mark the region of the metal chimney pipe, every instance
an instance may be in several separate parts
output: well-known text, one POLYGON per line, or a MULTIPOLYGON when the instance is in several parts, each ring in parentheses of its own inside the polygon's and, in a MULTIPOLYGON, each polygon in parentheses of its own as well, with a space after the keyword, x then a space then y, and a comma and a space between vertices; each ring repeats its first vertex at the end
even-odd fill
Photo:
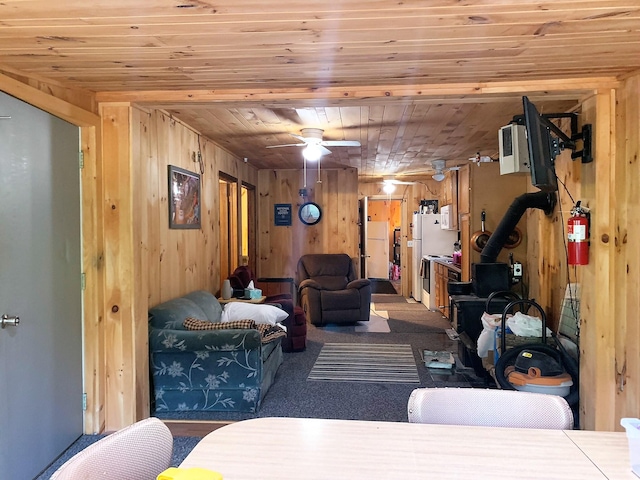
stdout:
POLYGON ((550 215, 553 211, 557 200, 555 192, 542 192, 526 193, 516 198, 512 203, 503 217, 495 230, 488 240, 480 255, 481 259, 481 263, 495 263, 498 256, 505 244, 509 236, 514 229, 524 213, 529 208, 537 208, 543 210, 546 215, 550 215))

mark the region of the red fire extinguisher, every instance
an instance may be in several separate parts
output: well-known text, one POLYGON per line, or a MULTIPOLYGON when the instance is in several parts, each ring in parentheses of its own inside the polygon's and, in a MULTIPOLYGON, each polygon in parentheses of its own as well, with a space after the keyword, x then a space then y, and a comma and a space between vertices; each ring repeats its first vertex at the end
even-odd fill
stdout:
POLYGON ((568 220, 567 228, 568 250, 568 261, 569 265, 588 265, 589 249, 589 212, 580 206, 581 201, 578 201, 572 211, 572 215, 568 220))

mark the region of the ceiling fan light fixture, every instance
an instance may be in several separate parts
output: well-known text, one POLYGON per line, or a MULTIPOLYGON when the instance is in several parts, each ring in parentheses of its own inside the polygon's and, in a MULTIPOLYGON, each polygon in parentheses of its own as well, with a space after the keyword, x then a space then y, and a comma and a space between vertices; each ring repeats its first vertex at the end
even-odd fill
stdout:
POLYGON ((444 180, 445 178, 445 177, 444 173, 440 172, 436 172, 432 177, 434 180, 439 182, 444 180))
POLYGON ((309 143, 302 151, 304 159, 308 161, 314 162, 318 161, 321 157, 323 152, 321 146, 317 143, 309 143))

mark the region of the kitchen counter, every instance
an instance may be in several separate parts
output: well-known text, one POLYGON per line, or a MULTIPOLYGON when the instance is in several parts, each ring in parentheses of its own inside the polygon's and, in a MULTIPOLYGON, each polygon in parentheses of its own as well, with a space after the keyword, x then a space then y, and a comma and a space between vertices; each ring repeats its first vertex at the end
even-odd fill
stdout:
POLYGON ((445 266, 450 269, 455 271, 459 273, 461 273, 461 269, 460 265, 457 265, 453 263, 451 259, 443 258, 432 258, 431 261, 438 263, 445 266))
POLYGON ((452 257, 431 257, 434 269, 433 287, 435 298, 435 307, 446 317, 450 319, 451 316, 448 289, 448 282, 453 281, 460 281, 461 273, 461 266, 453 264, 452 257))

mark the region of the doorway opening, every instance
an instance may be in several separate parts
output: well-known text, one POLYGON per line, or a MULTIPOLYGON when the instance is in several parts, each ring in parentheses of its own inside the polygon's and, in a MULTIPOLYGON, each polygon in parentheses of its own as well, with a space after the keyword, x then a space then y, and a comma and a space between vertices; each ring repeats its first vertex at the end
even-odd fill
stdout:
POLYGON ((220 232, 220 284, 231 275, 233 271, 238 265, 239 258, 238 225, 238 192, 237 179, 220 172, 219 177, 220 232))
POLYGON ((403 260, 401 252, 402 206, 402 199, 384 198, 370 198, 366 198, 366 225, 364 238, 366 255, 363 260, 366 264, 366 278, 376 281, 381 289, 380 293, 393 293, 388 288, 388 284, 392 285, 396 293, 401 293, 401 275, 403 260))

